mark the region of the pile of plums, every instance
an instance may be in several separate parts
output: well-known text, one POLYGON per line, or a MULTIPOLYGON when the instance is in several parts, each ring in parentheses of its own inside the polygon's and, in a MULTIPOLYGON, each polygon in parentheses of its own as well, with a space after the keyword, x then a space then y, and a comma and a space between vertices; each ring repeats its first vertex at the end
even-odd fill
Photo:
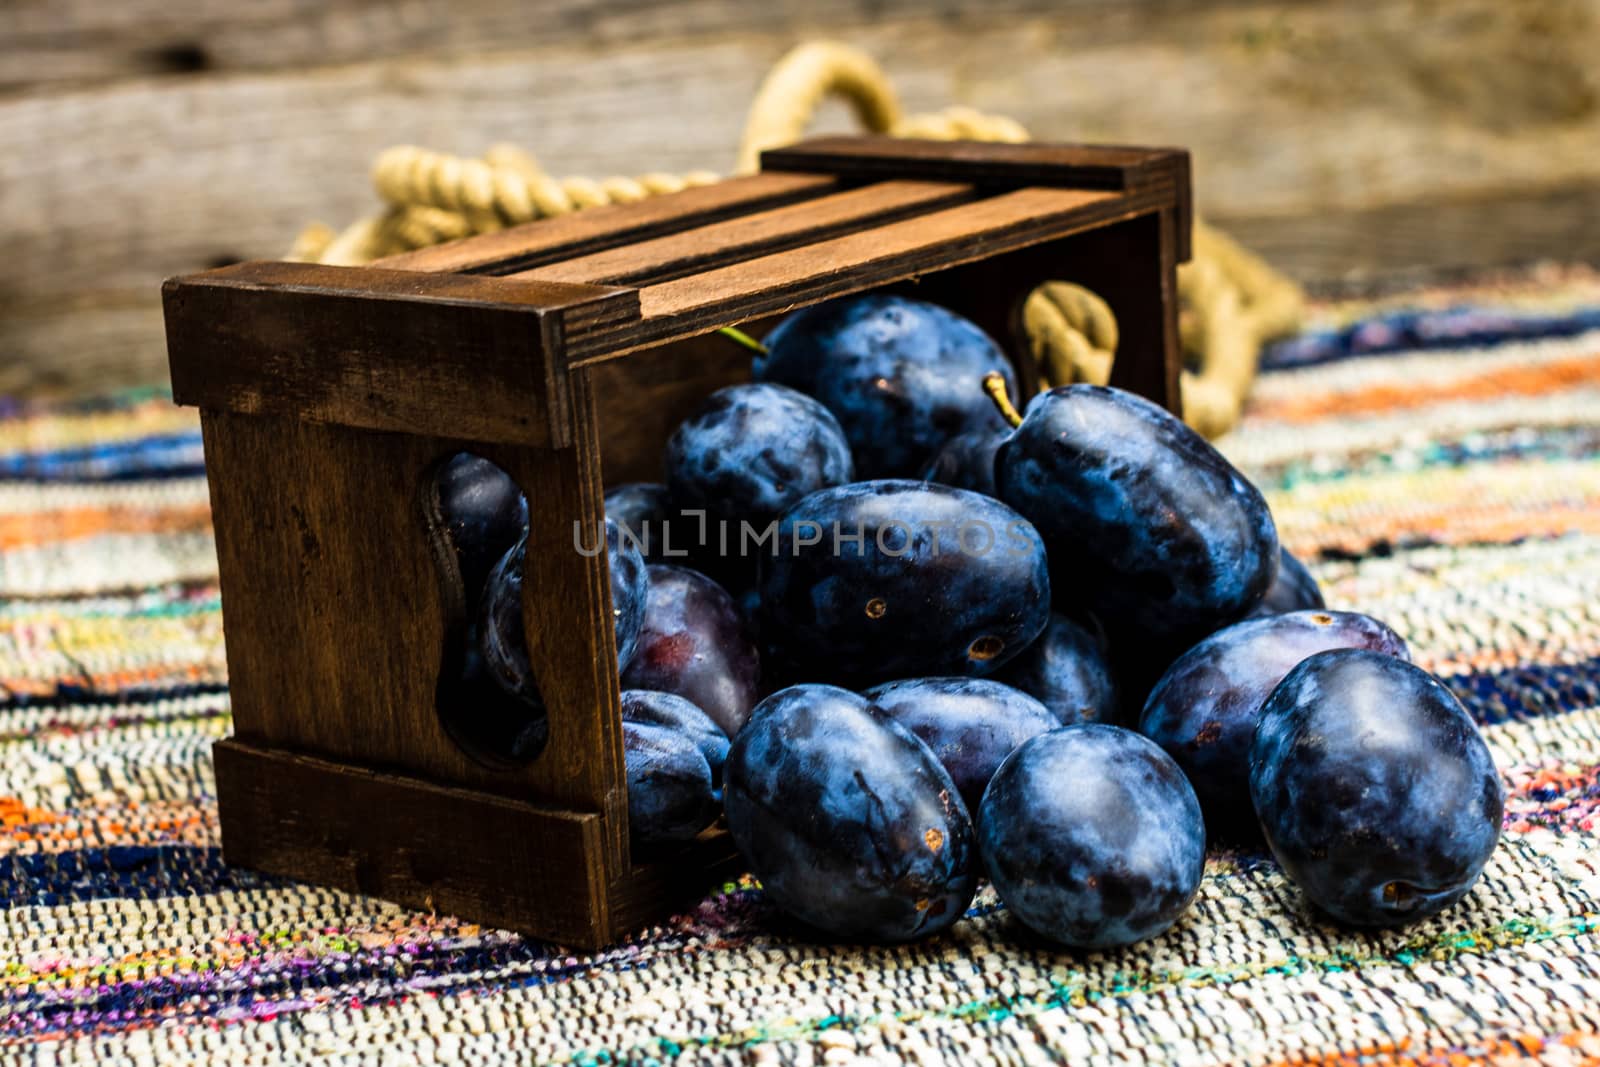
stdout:
MULTIPOLYGON (((960 919, 984 876, 1021 923, 1063 946, 1106 949, 1162 933, 1191 904, 1201 881, 1207 841, 1266 845, 1310 900, 1338 921, 1390 926, 1434 914, 1469 891, 1498 841, 1504 798, 1499 776, 1474 722, 1442 683, 1411 663, 1404 640, 1376 618, 1327 608, 1312 575, 1282 547, 1262 494, 1209 444, 1156 404, 1115 389, 1076 384, 1042 393, 1017 414, 1011 365, 988 335, 948 310, 909 298, 868 294, 799 310, 770 332, 750 383, 717 390, 677 428, 665 446, 662 483, 620 485, 606 495, 604 527, 620 673, 630 826, 636 851, 664 853, 721 819, 775 906, 829 937, 898 942, 933 934, 960 919)), ((458 562, 470 620, 452 676, 453 730, 506 759, 532 758, 547 736, 543 700, 527 658, 521 610, 526 504, 508 477, 484 460, 460 455, 440 475, 436 521, 458 562)))

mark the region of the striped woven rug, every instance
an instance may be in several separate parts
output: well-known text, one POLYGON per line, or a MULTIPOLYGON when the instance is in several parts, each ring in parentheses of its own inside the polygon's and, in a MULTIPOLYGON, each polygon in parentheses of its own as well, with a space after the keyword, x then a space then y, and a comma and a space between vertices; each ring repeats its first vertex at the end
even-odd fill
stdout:
POLYGON ((1377 613, 1407 637, 1422 664, 1445 677, 1482 724, 1511 790, 1504 842, 1477 890, 1443 917, 1397 933, 1352 933, 1321 923, 1263 854, 1215 854, 1194 910, 1166 937, 1116 954, 1070 955, 1019 936, 990 891, 947 937, 899 948, 833 948, 774 933, 759 890, 747 881, 723 886, 694 910, 605 953, 581 957, 509 934, 226 867, 220 858, 209 745, 230 730, 223 633, 196 419, 154 391, 57 405, 0 400, 0 1060, 72 1063, 483 1062, 631 1063, 1164 1062, 1462 1063, 1517 1058, 1600 1063, 1600 562, 1600 275, 1553 269, 1358 303, 1322 304, 1306 334, 1273 350, 1244 427, 1222 444, 1267 490, 1287 545, 1313 563, 1333 605, 1377 613))

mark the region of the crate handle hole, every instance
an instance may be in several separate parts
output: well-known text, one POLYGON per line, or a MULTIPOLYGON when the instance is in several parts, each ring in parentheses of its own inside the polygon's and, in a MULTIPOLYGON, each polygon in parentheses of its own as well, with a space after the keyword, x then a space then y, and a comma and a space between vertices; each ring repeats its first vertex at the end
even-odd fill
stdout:
POLYGON ((1040 379, 1050 387, 1079 382, 1108 385, 1118 342, 1118 323, 1105 299, 1084 286, 1062 281, 1047 281, 1034 288, 1028 295, 1013 333, 1018 345, 1013 349, 1037 360, 1040 379))
POLYGON ((469 757, 494 768, 510 768, 531 763, 545 749, 549 734, 548 719, 528 657, 521 615, 521 588, 527 529, 525 496, 510 475, 484 457, 460 451, 442 458, 427 470, 421 492, 422 521, 437 567, 446 622, 435 694, 435 708, 448 735, 469 757))

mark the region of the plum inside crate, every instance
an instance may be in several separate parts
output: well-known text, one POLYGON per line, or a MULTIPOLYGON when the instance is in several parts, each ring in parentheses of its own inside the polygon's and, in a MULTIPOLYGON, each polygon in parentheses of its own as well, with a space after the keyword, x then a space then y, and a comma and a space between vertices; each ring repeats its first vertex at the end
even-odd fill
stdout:
MULTIPOLYGON (((750 378, 750 353, 713 332, 736 324, 759 334, 783 311, 883 286, 940 303, 974 320, 1017 356, 1023 299, 1044 280, 1076 281, 1100 293, 1119 320, 1120 346, 1111 381, 1177 409, 1180 364, 1174 270, 1189 255, 1189 156, 1179 149, 822 138, 763 155, 761 173, 632 204, 600 208, 394 257, 365 268, 255 261, 167 282, 165 308, 174 397, 201 410, 224 608, 235 734, 214 749, 224 852, 229 862, 593 949, 665 914, 737 867, 725 834, 710 831, 678 855, 640 863, 630 854, 615 650, 605 560, 572 550, 574 522, 594 530, 605 484, 658 479, 662 446, 674 426, 711 390, 750 378), (440 462, 460 450, 484 455, 509 472, 528 496, 530 531, 523 595, 529 655, 549 710, 549 743, 535 760, 515 767, 473 757, 446 730, 436 694, 443 649, 465 614, 460 579, 440 564, 419 504, 440 462)), ((1037 382, 1026 358, 1016 360, 1024 394, 1037 382)))

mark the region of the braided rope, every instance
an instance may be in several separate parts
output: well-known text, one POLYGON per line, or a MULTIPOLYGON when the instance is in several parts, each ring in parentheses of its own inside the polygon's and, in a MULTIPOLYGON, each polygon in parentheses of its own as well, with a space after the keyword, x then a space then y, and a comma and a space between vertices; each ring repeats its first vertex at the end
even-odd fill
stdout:
MULTIPOLYGON (((719 180, 713 172, 587 178, 550 176, 533 156, 510 144, 493 146, 482 159, 469 159, 405 144, 382 151, 372 168, 374 187, 388 208, 339 232, 315 223, 297 237, 289 259, 354 266, 393 254, 604 204, 630 202, 719 180)), ((1226 236, 1198 220, 1193 227, 1194 260, 1180 269, 1181 335, 1194 367, 1181 375, 1185 417, 1206 436, 1217 436, 1236 425, 1266 341, 1296 329, 1303 315, 1303 295, 1296 285, 1226 236)), ((792 143, 802 137, 822 100, 842 96, 868 131, 918 138, 1022 142, 1030 136, 1016 121, 963 107, 906 117, 881 67, 864 52, 839 43, 820 41, 800 45, 782 58, 764 80, 751 106, 737 159, 738 173, 754 172, 762 150, 792 143)), ((1023 311, 1030 352, 1046 385, 1108 381, 1118 339, 1116 321, 1104 301, 1083 286, 1048 281, 1030 296, 1023 311)))

